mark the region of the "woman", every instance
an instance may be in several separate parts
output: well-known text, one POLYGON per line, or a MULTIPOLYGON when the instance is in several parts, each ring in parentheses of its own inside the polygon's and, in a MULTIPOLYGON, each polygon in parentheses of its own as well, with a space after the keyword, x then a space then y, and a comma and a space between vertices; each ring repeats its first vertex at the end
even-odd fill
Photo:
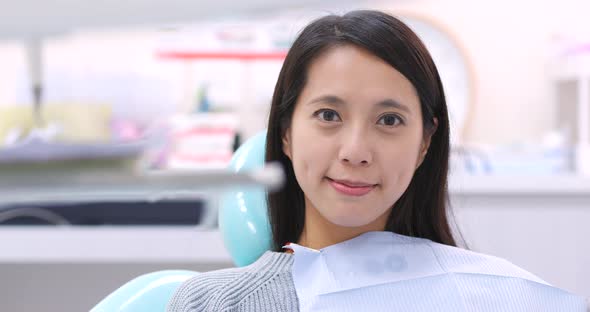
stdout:
MULTIPOLYGON (((280 162, 286 170, 287 181, 283 190, 269 195, 268 204, 274 247, 250 266, 201 274, 184 284, 176 293, 169 306, 170 311, 307 311, 313 310, 348 311, 428 311, 432 310, 467 311, 479 309, 487 304, 477 301, 507 301, 505 291, 514 285, 487 288, 491 296, 476 296, 480 282, 475 278, 463 280, 468 274, 502 274, 544 285, 539 279, 506 262, 457 248, 447 217, 447 178, 449 151, 449 125, 443 88, 436 68, 424 45, 410 29, 396 18, 377 11, 354 11, 342 16, 327 16, 310 23, 296 39, 286 58, 274 92, 268 126, 266 160, 280 162)), ((579 301, 569 294, 560 292, 557 300, 543 302, 545 308, 557 305, 577 308, 579 301)), ((522 294, 511 292, 516 298, 509 306, 528 308, 519 301, 522 294)))

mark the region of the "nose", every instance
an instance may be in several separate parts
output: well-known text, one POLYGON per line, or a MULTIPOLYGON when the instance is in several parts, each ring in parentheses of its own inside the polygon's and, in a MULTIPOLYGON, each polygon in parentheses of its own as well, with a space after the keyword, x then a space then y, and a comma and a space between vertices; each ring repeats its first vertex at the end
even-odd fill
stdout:
POLYGON ((357 130, 347 131, 342 134, 344 134, 341 138, 341 145, 338 156, 339 160, 340 161, 345 164, 355 166, 367 166, 373 163, 373 157, 370 139, 365 131, 358 129, 357 130))

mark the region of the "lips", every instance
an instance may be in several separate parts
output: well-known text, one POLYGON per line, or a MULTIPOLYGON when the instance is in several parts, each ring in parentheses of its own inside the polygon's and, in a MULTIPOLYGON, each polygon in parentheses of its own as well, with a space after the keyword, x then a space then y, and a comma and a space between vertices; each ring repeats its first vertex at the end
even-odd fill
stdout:
POLYGON ((342 180, 327 178, 331 186, 337 191, 342 194, 350 196, 363 196, 367 194, 373 190, 377 185, 359 181, 342 180))

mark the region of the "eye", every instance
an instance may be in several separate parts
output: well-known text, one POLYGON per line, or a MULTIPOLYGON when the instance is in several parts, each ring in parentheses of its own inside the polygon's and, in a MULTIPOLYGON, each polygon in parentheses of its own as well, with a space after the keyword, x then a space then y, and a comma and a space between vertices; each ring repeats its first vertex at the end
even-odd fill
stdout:
POLYGON ((334 122, 341 121, 341 119, 337 112, 333 110, 327 109, 321 109, 314 113, 314 116, 318 117, 320 120, 328 122, 334 122))
POLYGON ((378 124, 390 127, 398 126, 396 125, 400 124, 404 124, 404 123, 403 119, 399 116, 395 114, 388 114, 383 116, 378 120, 378 124))

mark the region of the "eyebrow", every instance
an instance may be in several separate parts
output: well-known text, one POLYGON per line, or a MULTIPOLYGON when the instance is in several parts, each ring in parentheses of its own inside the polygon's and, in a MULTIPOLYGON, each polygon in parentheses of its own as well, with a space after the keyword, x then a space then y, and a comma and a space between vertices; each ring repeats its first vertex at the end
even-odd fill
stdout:
MULTIPOLYGON (((345 101, 337 96, 331 95, 324 95, 314 99, 308 103, 309 105, 317 103, 323 103, 332 104, 338 106, 344 105, 345 101)), ((391 99, 385 99, 378 102, 377 105, 384 108, 396 108, 411 114, 411 111, 408 106, 402 104, 395 100, 391 99)))

